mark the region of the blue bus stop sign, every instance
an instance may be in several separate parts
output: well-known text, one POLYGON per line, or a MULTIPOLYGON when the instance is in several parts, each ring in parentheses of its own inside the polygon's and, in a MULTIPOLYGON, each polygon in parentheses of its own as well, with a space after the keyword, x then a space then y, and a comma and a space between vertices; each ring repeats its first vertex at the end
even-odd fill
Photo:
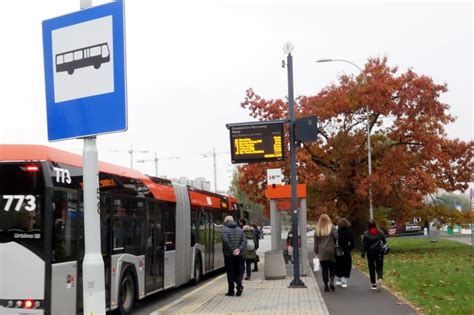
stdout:
POLYGON ((118 1, 86 9, 66 15, 43 21, 43 42, 46 94, 48 135, 48 141, 69 139, 127 130, 126 72, 125 65, 124 23, 123 2, 118 1))

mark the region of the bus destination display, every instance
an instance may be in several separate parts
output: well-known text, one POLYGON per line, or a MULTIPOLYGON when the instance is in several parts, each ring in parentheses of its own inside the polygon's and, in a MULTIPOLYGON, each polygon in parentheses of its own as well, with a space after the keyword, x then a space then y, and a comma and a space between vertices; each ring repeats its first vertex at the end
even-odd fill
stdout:
POLYGON ((259 123, 255 124, 230 126, 230 132, 232 163, 243 163, 269 161, 283 160, 284 155, 283 148, 283 123, 270 123, 266 124, 259 123))

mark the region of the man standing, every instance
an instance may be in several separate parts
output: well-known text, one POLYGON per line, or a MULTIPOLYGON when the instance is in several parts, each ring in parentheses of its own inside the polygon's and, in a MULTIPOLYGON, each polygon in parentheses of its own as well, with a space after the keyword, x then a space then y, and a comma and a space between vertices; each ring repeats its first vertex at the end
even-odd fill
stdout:
POLYGON ((232 216, 225 216, 224 225, 221 231, 221 236, 223 243, 223 251, 225 262, 225 266, 227 274, 228 286, 228 291, 225 296, 233 296, 235 285, 237 290, 236 295, 240 296, 243 290, 242 281, 242 275, 241 266, 243 261, 243 257, 242 255, 247 243, 246 239, 241 228, 237 226, 232 216))

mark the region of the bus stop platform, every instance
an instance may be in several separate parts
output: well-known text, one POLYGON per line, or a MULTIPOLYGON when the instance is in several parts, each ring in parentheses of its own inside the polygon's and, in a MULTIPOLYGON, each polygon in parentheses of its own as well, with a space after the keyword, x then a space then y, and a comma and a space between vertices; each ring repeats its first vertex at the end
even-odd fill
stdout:
POLYGON ((243 280, 244 290, 241 297, 235 296, 229 297, 224 295, 227 291, 227 279, 225 273, 202 286, 186 294, 172 302, 150 313, 154 315, 169 314, 224 314, 228 315, 253 314, 270 314, 274 315, 301 314, 328 315, 329 313, 314 276, 310 271, 308 276, 301 277, 307 288, 288 288, 293 276, 293 268, 287 268, 287 279, 275 280, 264 280, 263 263, 263 258, 259 264, 262 268, 257 272, 252 272, 251 280, 243 280))

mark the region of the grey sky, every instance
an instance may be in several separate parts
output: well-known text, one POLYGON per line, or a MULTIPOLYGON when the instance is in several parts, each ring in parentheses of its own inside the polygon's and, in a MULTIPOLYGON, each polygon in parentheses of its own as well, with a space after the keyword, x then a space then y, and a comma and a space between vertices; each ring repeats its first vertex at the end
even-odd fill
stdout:
MULTIPOLYGON (((208 152, 215 148, 217 153, 229 151, 229 136, 224 124, 252 120, 240 106, 245 90, 250 87, 265 98, 283 98, 287 93, 286 69, 281 69, 282 47, 286 41, 293 42, 295 95, 315 94, 342 73, 357 73, 357 69, 342 63, 318 64, 314 60, 325 57, 349 59, 362 67, 368 58, 387 55, 390 65, 398 65, 402 71, 412 67, 416 73, 431 76, 436 83, 448 83, 449 92, 441 99, 451 105, 452 113, 459 119, 447 128, 449 136, 469 140, 473 134, 472 58, 473 10, 471 3, 426 2, 364 3, 333 3, 285 1, 185 1, 127 0, 126 11, 129 129, 126 133, 99 136, 99 159, 128 167, 130 158, 126 152, 132 143, 136 149, 156 152, 163 160, 159 162, 160 174, 172 177, 186 176, 191 178, 203 176, 212 181, 212 159, 199 156, 165 160, 169 156, 188 156, 208 152)), ((0 143, 47 143, 41 24, 43 20, 78 10, 80 0, 6 1, 0 11, 0 26, 2 42, 0 53, 1 85, 0 143)), ((217 158, 219 190, 227 189, 231 174, 230 155, 221 153, 217 158)), ((80 154, 83 146, 82 140, 70 140, 48 144, 80 154)), ((139 164, 135 162, 136 168, 146 173, 154 174, 153 163, 139 164)), ((152 158, 151 154, 137 154, 135 159, 152 158)), ((93 0, 94 5, 106 2, 93 0)))

